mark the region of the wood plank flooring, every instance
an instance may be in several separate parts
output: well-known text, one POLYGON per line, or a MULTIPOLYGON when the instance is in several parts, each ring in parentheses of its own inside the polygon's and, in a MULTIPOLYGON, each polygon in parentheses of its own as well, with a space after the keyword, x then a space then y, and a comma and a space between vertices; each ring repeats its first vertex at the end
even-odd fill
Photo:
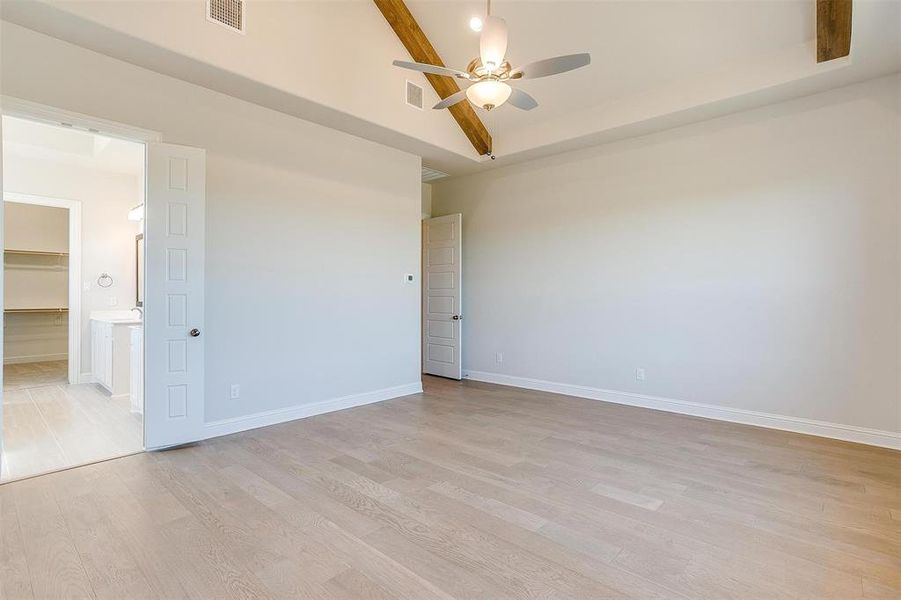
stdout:
POLYGON ((129 400, 125 398, 112 398, 94 384, 68 385, 65 361, 4 365, 3 421, 3 456, 0 465, 0 482, 140 452, 143 447, 143 433, 140 415, 131 414, 129 400))
POLYGON ((443 598, 901 598, 901 453, 847 443, 498 386, 426 378, 425 393, 225 437, 174 451, 142 454, 0 486, 0 598, 443 598))

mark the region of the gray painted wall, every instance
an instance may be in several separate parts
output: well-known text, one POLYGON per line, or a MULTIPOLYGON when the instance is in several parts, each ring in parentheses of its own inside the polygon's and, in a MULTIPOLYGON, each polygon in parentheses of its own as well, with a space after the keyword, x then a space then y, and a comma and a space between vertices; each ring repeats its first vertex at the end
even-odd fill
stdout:
POLYGON ((163 133, 164 141, 207 149, 205 332, 206 421, 213 421, 301 405, 419 382, 419 289, 404 282, 403 274, 420 272, 421 165, 418 157, 260 107, 100 55, 8 23, 2 23, 2 93, 163 133), (241 399, 229 400, 230 383, 241 383, 241 399))
POLYGON ((650 395, 897 432, 901 430, 899 387, 901 312, 899 104, 899 77, 893 76, 657 134, 433 184, 433 216, 462 211, 464 239, 464 369, 650 395), (644 382, 635 379, 638 367, 647 370, 644 382))

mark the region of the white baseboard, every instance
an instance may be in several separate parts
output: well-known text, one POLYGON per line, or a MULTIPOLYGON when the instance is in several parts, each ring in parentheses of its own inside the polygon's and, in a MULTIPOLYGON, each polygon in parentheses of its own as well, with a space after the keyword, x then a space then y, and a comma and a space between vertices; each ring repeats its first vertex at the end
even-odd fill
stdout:
POLYGON ((205 439, 216 437, 331 412, 378 402, 422 392, 422 384, 420 380, 419 382, 357 394, 337 398, 304 405, 295 406, 210 422, 205 424, 205 439))
POLYGON ((50 354, 26 356, 8 356, 3 358, 3 364, 21 364, 39 362, 45 362, 67 360, 68 356, 67 353, 58 353, 54 354, 50 354))
POLYGON ((894 449, 901 450, 901 433, 807 419, 672 399, 668 398, 533 379, 486 372, 465 370, 464 377, 472 380, 554 393, 687 415, 787 431, 894 449))
POLYGON ((94 383, 94 379, 92 373, 81 373, 79 376, 78 383, 83 384, 90 383, 94 383))

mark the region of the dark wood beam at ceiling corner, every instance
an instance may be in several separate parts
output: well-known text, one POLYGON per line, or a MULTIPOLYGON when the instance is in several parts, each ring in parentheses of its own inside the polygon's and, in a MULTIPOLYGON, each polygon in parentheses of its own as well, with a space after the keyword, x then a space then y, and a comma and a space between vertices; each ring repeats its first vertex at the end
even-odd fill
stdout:
MULTIPOLYGON (((440 57, 414 18, 403 0, 373 0, 375 4, 407 50, 414 61, 440 66, 445 66, 440 57)), ((479 155, 485 155, 492 151, 492 138, 470 103, 464 101, 452 106, 448 109, 479 155)), ((426 74, 426 77, 440 98, 443 99, 459 91, 460 88, 454 78, 430 74, 426 74)))
POLYGON ((817 52, 817 63, 824 62, 848 56, 850 52, 852 23, 852 0, 816 0, 817 52))

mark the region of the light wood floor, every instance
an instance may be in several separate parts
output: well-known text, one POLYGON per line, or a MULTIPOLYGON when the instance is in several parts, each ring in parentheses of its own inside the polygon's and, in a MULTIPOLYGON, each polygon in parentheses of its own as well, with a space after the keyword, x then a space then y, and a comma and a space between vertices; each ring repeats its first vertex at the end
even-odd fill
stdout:
POLYGON ((129 400, 125 398, 114 399, 93 384, 67 385, 66 361, 4 365, 3 421, 3 455, 0 464, 0 482, 84 464, 141 451, 143 437, 141 417, 131 413, 129 400))
POLYGON ((901 453, 809 437, 491 385, 427 379, 426 393, 235 435, 168 452, 143 454, 0 486, 0 596, 7 598, 408 598, 814 598, 901 597, 901 453))
POLYGON ((15 390, 46 385, 68 384, 67 361, 45 361, 29 363, 9 364, 3 366, 3 391, 15 390))

